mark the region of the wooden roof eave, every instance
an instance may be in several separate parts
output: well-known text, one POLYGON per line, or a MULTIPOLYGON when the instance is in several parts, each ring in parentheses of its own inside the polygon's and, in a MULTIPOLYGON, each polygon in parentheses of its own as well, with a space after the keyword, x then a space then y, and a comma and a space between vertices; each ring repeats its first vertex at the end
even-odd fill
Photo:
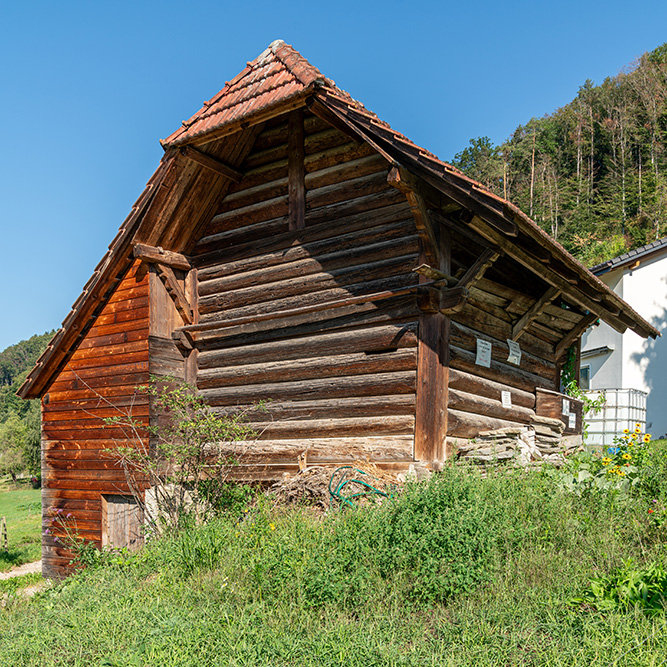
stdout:
POLYGON ((75 302, 72 309, 24 382, 16 393, 23 399, 39 398, 49 385, 52 378, 68 355, 74 351, 77 342, 87 330, 87 326, 96 315, 96 309, 109 290, 115 287, 117 275, 125 272, 133 260, 131 249, 133 237, 154 200, 157 193, 174 164, 175 152, 169 151, 163 157, 160 164, 136 202, 87 284, 82 293, 75 302))
POLYGON ((377 123, 371 127, 371 113, 365 113, 370 118, 366 124, 356 121, 334 104, 329 104, 328 95, 317 96, 318 101, 340 120, 350 126, 351 131, 361 136, 395 167, 403 167, 475 214, 469 224, 476 232, 533 272, 544 277, 549 284, 560 289, 566 299, 593 313, 620 332, 630 328, 644 338, 660 336, 660 332, 656 329, 564 249, 516 206, 503 200, 470 179, 423 153, 415 157, 417 147, 413 146, 411 152, 404 151, 400 142, 392 144, 381 133, 395 133, 387 126, 377 123), (523 237, 547 251, 553 260, 553 269, 543 260, 533 258, 519 245, 523 237), (503 229, 506 221, 508 225, 513 221, 518 231, 513 235, 510 227, 503 229), (383 132, 373 130, 380 127, 383 132))

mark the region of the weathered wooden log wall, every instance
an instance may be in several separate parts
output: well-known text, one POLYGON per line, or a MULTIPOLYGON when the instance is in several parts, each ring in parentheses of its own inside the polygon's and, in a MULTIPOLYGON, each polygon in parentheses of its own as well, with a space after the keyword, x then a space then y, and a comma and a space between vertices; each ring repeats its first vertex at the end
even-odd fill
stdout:
MULTIPOLYGON (((219 210, 192 252, 198 275, 199 323, 206 323, 276 312, 414 285, 418 243, 414 222, 404 197, 387 184, 388 163, 368 146, 357 142, 313 115, 305 113, 303 147, 304 219, 290 214, 290 157, 299 152, 295 142, 294 118, 281 117, 267 123, 242 167, 244 179, 231 187, 219 210)), ((295 466, 298 455, 306 449, 309 464, 342 462, 368 457, 389 467, 412 460, 414 421, 417 312, 414 294, 198 333, 195 340, 198 351, 197 386, 207 401, 222 413, 267 400, 265 411, 251 414, 262 439, 248 451, 246 476, 272 477, 295 466)), ((300 199, 293 192, 293 207, 300 199)))
MULTIPOLYGON (((465 307, 452 316, 450 340, 450 374, 448 404, 448 435, 463 438, 475 437, 481 431, 529 423, 536 414, 536 387, 557 391, 558 374, 554 348, 582 318, 582 313, 555 304, 549 305, 522 331, 519 341, 522 352, 519 366, 508 362, 509 350, 507 339, 513 339, 513 327, 550 287, 507 258, 502 256, 471 289, 465 307), (492 343, 492 357, 490 369, 475 363, 478 338, 492 343), (502 391, 511 392, 511 407, 502 406, 502 391)), ((474 248, 468 240, 466 251, 462 246, 453 250, 452 256, 458 259, 460 273, 472 263, 474 248), (472 257, 465 257, 472 248, 472 257)))
MULTIPOLYGON (((56 379, 42 400, 42 496, 44 529, 51 528, 49 507, 71 515, 81 537, 102 545, 102 494, 129 494, 124 473, 104 451, 128 436, 121 428, 106 425, 102 419, 118 415, 120 410, 130 410, 133 417, 143 422, 148 419, 148 402, 146 396, 135 392, 135 388, 149 379, 149 281, 146 275, 137 280, 137 262, 122 280, 65 368, 56 379)), ((43 538, 43 571, 46 576, 60 576, 66 573, 71 556, 50 534, 43 538)))

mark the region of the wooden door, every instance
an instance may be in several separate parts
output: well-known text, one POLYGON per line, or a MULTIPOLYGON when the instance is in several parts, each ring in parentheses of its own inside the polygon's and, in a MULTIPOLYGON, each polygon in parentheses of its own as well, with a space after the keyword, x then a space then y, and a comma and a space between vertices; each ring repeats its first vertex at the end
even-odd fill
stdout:
POLYGON ((132 496, 104 494, 102 498, 102 546, 108 545, 119 548, 126 547, 132 550, 138 548, 143 542, 143 510, 132 496))

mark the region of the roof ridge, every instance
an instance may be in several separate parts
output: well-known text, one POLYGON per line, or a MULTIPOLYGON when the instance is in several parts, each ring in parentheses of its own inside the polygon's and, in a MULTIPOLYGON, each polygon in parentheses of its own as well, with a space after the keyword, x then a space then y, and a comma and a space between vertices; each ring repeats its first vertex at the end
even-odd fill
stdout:
POLYGON ((307 87, 315 83, 326 85, 329 84, 335 86, 335 83, 323 75, 319 69, 313 65, 298 51, 291 45, 287 44, 282 40, 275 40, 269 47, 275 56, 303 85, 307 87))

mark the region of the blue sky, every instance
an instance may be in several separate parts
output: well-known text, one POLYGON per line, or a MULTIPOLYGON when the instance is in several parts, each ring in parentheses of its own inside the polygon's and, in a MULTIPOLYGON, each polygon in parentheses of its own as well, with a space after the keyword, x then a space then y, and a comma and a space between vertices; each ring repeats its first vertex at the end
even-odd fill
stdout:
POLYGON ((54 1, 6 2, 0 4, 0 124, 3 134, 0 153, 0 349, 60 325, 162 156, 158 139, 166 137, 274 39, 285 39, 328 76, 394 127, 446 160, 465 147, 471 137, 486 135, 500 143, 519 125, 568 103, 588 77, 598 83, 632 63, 637 57, 667 41, 667 1, 647 0, 634 3, 561 0, 557 3, 521 2, 403 2, 241 2, 116 0, 112 3, 54 1))

